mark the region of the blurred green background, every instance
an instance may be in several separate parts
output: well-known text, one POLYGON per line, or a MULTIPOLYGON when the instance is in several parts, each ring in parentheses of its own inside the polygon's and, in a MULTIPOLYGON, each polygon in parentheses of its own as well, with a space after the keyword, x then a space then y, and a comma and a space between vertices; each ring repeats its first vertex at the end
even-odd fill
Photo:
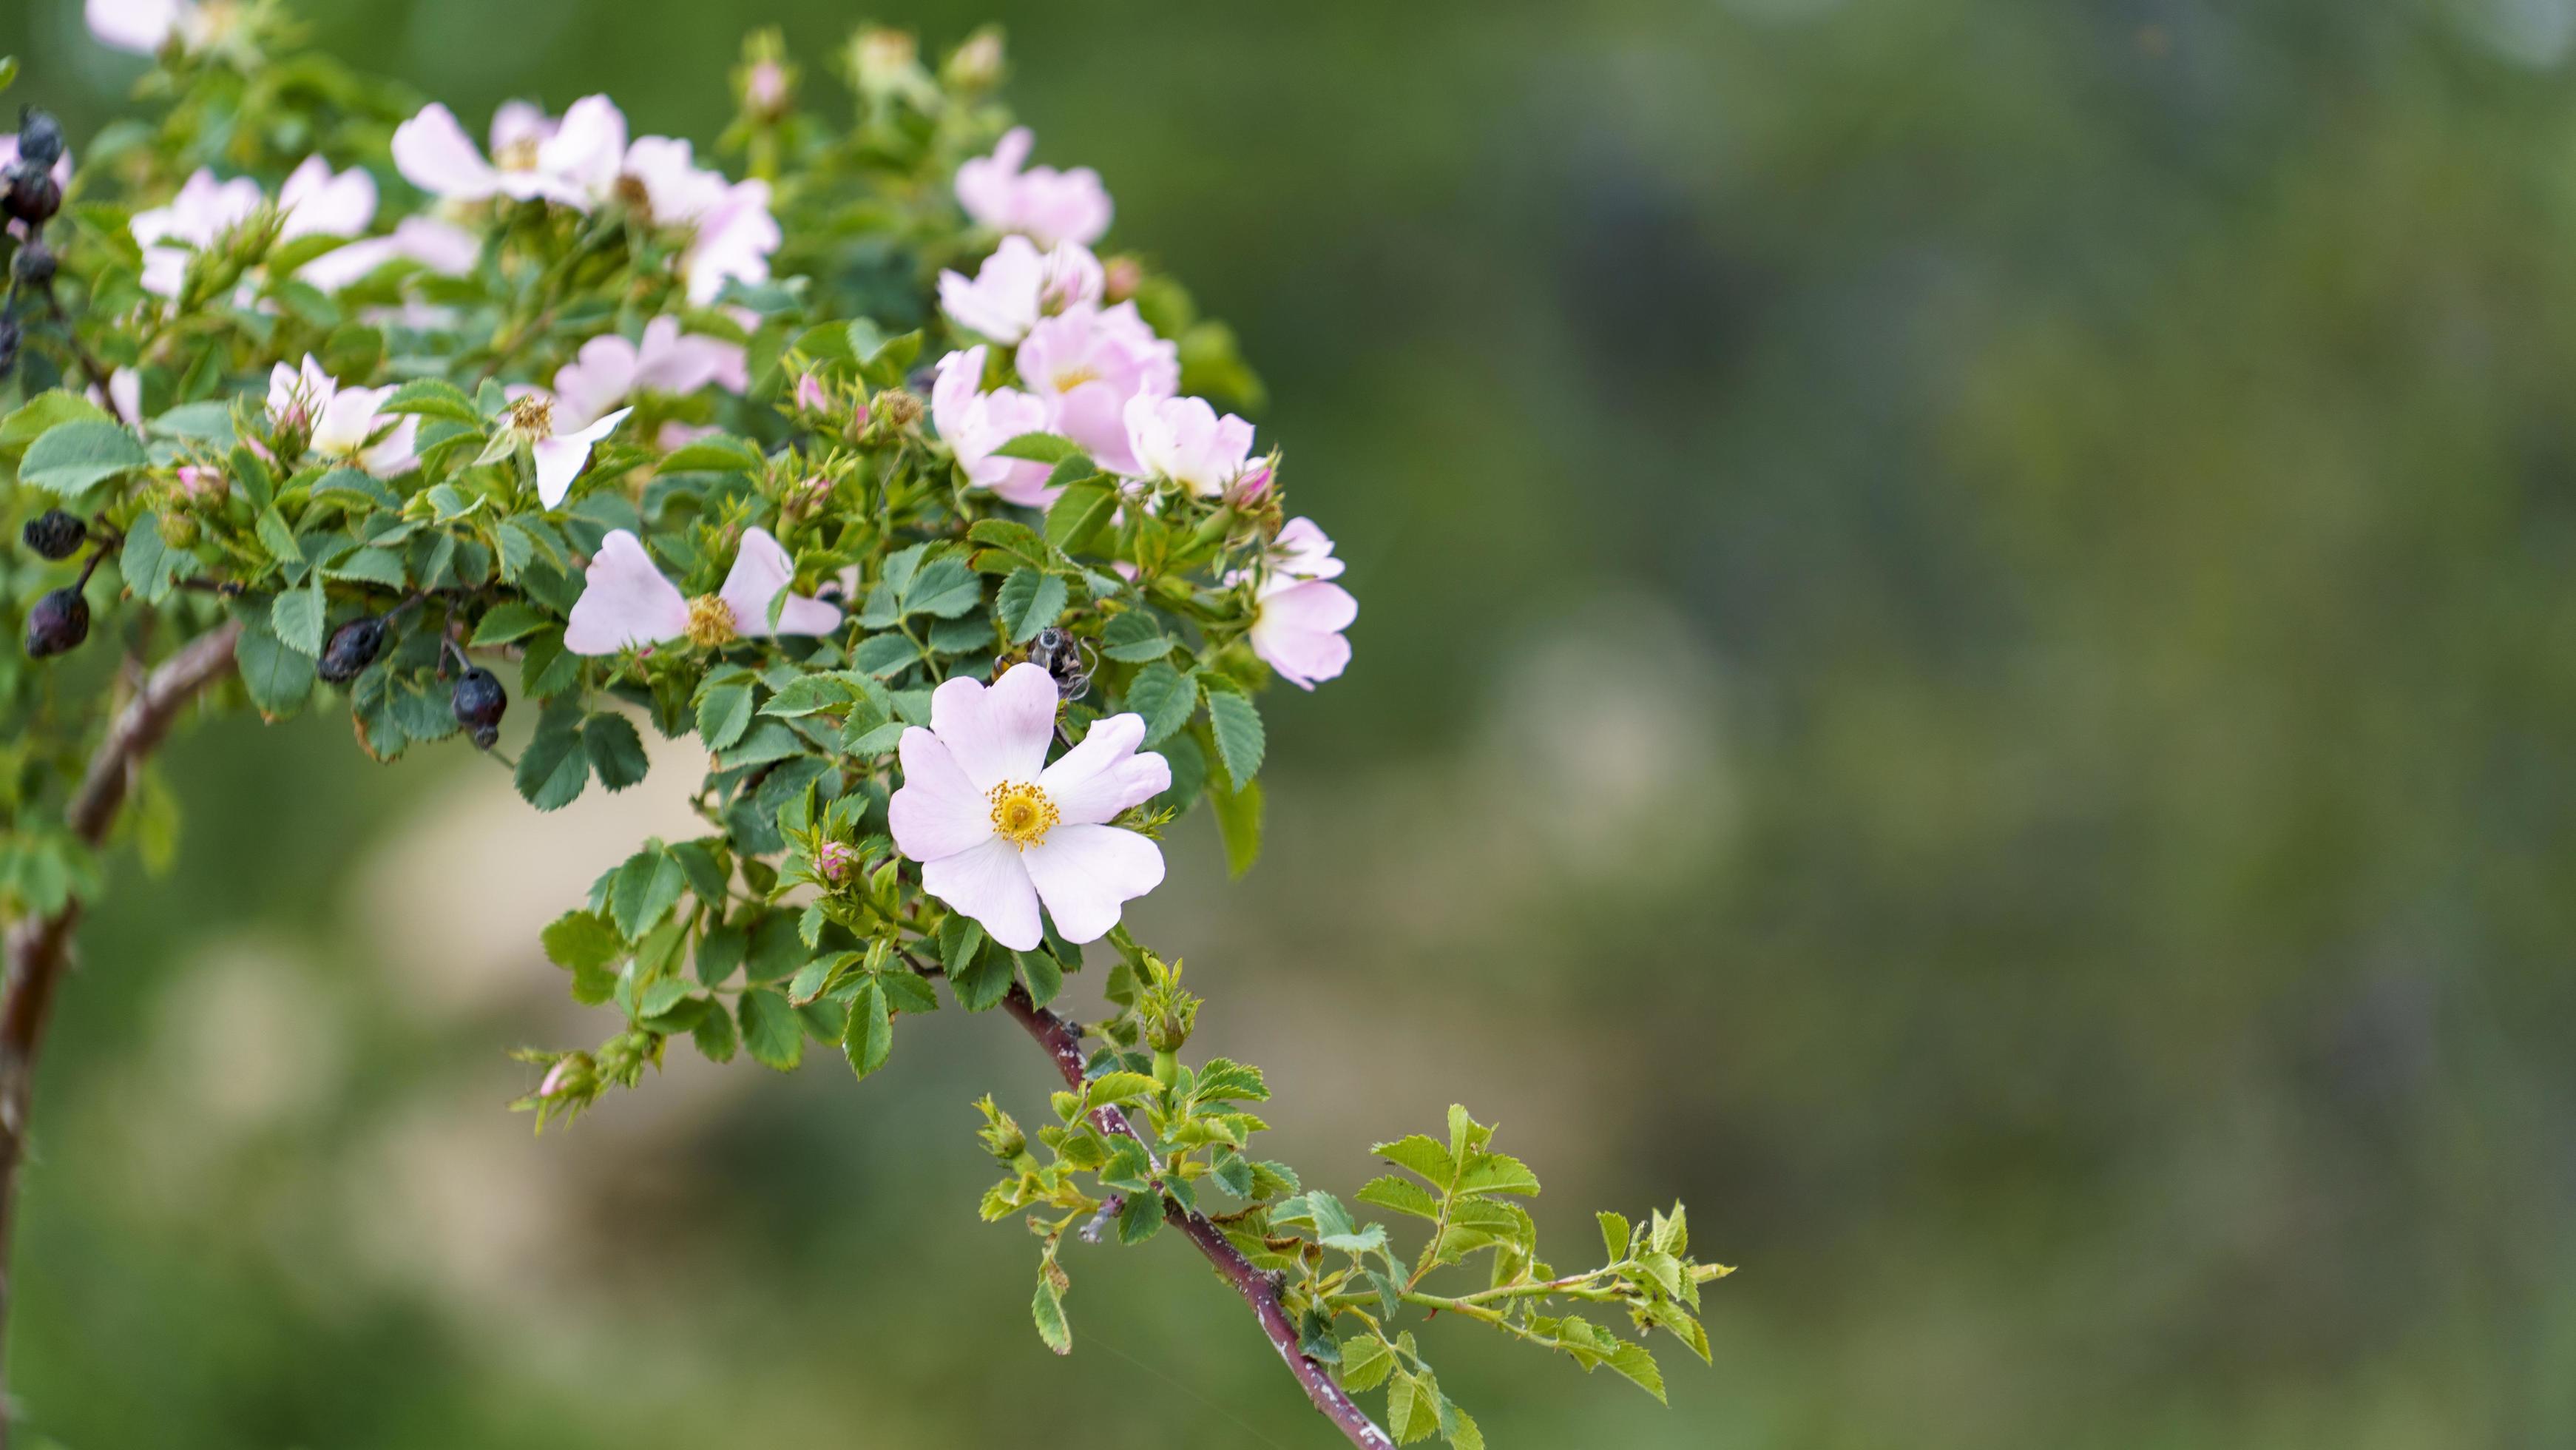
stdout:
MULTIPOLYGON (((2576 175, 2575 0, 1411 0, 1252 5, 932 0, 879 16, 945 44, 1000 19, 1042 160, 1098 165, 1120 203, 1115 242, 1153 251, 1237 327, 1271 385, 1295 503, 1341 538, 1364 606, 1348 678, 1275 705, 1270 856, 1229 886, 1204 819, 1179 834, 1173 880, 1135 914, 1213 1000, 1197 1045, 1270 1068, 1278 1155, 1345 1195, 1371 1173, 1364 1149, 1468 1102, 1541 1172, 1543 1244, 1567 1261, 1593 1250, 1592 1209, 1688 1199, 1700 1252, 1745 1267, 1708 1297, 1714 1371, 1665 1355, 1674 1407, 1458 1325, 1427 1330, 1448 1387, 1501 1447, 2509 1447, 2576 1444, 2576 764, 2576 175)), ((893 1070, 860 1088, 829 1059, 790 1077, 695 1061, 542 1141, 502 1107, 531 1077, 503 1049, 604 1036, 536 952, 535 929, 674 808, 680 773, 540 821, 464 749, 378 771, 333 720, 202 731, 173 758, 194 849, 159 883, 125 862, 44 1068, 10 1367, 33 1421, 67 1447, 1319 1446, 1330 1442, 1226 1292, 1178 1245, 1073 1251, 1075 1356, 1046 1355, 1026 1320, 1032 1249, 1016 1227, 977 1224, 973 1095, 1041 1114, 1046 1064, 999 1021, 947 1013, 905 1028, 893 1070)), ((811 0, 304 0, 324 41, 481 117, 501 98, 613 92, 639 128, 710 137, 739 32, 776 20, 813 71, 859 14, 811 0)), ((18 0, 0 34, 79 135, 113 112, 135 66, 86 43, 72 0, 18 0)))

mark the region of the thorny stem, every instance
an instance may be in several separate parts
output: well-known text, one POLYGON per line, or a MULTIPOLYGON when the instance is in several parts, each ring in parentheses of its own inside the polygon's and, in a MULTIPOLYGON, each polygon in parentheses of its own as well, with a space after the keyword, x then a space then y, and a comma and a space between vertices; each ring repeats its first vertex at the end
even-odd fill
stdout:
MULTIPOLYGON (((1163 1200, 1164 1219, 1191 1242, 1250 1306, 1265 1335, 1317 1410, 1353 1445, 1365 1450, 1392 1450, 1395 1441, 1366 1414, 1322 1365, 1300 1351, 1298 1334, 1279 1297, 1279 1284, 1252 1264, 1204 1213, 1184 1209, 1166 1194, 1163 1200)), ((1085 1057, 1079 1027, 1033 1001, 1022 984, 1013 982, 1001 1004, 1045 1050, 1070 1089, 1079 1091, 1085 1079, 1085 1057)), ((1119 1108, 1097 1108, 1090 1116, 1100 1131, 1145 1143, 1119 1108)), ((939 972, 907 956, 905 960, 926 977, 939 972)))
MULTIPOLYGON (((14 1220, 16 1179, 27 1150, 34 1071, 56 988, 69 966, 71 941, 84 904, 75 896, 50 914, 19 919, 6 932, 4 980, 0 980, 0 1341, 4 1341, 11 1288, 7 1257, 14 1220)), ((182 708, 202 690, 231 671, 240 624, 230 620, 192 641, 154 669, 111 723, 66 811, 69 828, 86 846, 97 847, 105 839, 146 757, 160 744, 182 708)), ((7 1450, 9 1419, 5 1390, 5 1358, 0 1358, 0 1450, 7 1450)))

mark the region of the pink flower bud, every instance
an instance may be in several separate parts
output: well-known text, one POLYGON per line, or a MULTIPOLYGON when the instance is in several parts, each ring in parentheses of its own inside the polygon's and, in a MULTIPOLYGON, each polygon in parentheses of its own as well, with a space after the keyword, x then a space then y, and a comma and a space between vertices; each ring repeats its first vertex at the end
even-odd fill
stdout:
POLYGON ((552 1097, 562 1090, 571 1075, 573 1059, 564 1057, 553 1064, 539 1086, 536 1097, 552 1097))
POLYGON ((855 872, 859 864, 859 854, 848 844, 837 841, 825 841, 815 851, 814 862, 817 871, 824 879, 835 884, 843 883, 855 872))

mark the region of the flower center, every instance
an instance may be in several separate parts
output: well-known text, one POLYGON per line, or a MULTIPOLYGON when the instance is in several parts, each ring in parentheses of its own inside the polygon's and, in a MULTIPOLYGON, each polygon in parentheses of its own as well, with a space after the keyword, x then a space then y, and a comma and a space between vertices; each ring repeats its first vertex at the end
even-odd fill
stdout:
POLYGON ((1086 364, 1062 369, 1055 373, 1052 379, 1055 389, 1059 394, 1066 393, 1088 382, 1102 380, 1102 373, 1086 364))
POLYGON ((701 648, 712 649, 730 642, 738 636, 738 623, 730 605, 719 596, 710 594, 697 597, 689 602, 686 634, 692 643, 701 648))
POLYGON ((553 401, 544 397, 531 395, 520 398, 511 404, 506 417, 506 424, 510 429, 531 440, 550 438, 553 432, 552 415, 553 401))
POLYGON ((614 191, 619 201, 629 209, 649 217, 652 211, 650 189, 642 178, 632 173, 620 173, 614 184, 614 191))
POLYGON ((1021 849, 1043 843, 1049 830, 1059 823, 1059 810, 1039 786, 1029 783, 1004 782, 993 787, 987 795, 991 805, 991 821, 995 832, 1021 849))
POLYGON ((494 155, 498 169, 522 172, 535 170, 538 164, 540 143, 536 138, 523 136, 514 139, 500 147, 494 155))

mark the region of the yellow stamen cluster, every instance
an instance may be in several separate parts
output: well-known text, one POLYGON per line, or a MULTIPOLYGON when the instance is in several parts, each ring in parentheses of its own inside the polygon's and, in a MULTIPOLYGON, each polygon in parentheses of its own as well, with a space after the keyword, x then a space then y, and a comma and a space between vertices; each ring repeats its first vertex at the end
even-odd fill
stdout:
POLYGON ((1036 784, 1004 782, 994 786, 987 794, 991 805, 991 822, 996 833, 1021 848, 1043 843, 1049 831, 1060 822, 1059 810, 1036 784))
POLYGON ((689 601, 687 635, 692 644, 703 649, 717 648, 737 638, 739 631, 737 619, 731 606, 718 595, 701 595, 689 601))
POLYGON ((540 154, 538 141, 528 137, 516 138, 497 149, 493 158, 497 169, 509 171, 531 171, 537 168, 540 154))
POLYGON ((532 394, 515 400, 510 406, 506 415, 506 427, 530 440, 552 437, 552 399, 532 394))

